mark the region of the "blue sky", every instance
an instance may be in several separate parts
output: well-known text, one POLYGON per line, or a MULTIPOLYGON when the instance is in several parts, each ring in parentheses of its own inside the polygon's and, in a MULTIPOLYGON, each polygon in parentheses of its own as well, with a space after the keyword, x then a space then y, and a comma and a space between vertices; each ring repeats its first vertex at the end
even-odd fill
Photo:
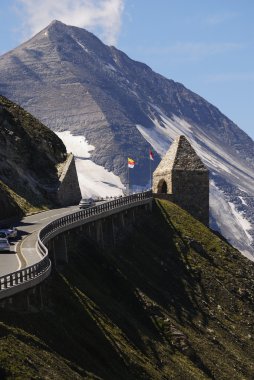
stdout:
POLYGON ((66 23, 83 27, 93 32, 106 43, 115 45, 122 50, 132 58, 148 64, 152 69, 168 78, 178 81, 216 106, 254 139, 254 21, 254 0, 248 0, 98 0, 1 0, 0 17, 0 54, 8 51, 43 28, 53 19, 57 19, 66 23))

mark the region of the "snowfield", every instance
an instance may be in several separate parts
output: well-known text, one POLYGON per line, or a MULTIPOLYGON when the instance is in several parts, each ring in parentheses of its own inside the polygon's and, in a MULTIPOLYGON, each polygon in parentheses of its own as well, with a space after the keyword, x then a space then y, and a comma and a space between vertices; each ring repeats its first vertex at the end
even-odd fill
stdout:
POLYGON ((75 157, 75 161, 82 197, 86 198, 93 197, 95 198, 100 197, 107 197, 123 195, 123 191, 125 188, 118 176, 111 172, 109 172, 103 167, 96 164, 89 159, 90 153, 94 148, 94 146, 88 144, 84 137, 85 136, 73 135, 68 131, 57 132, 56 133, 66 146, 67 152, 72 153, 75 157))

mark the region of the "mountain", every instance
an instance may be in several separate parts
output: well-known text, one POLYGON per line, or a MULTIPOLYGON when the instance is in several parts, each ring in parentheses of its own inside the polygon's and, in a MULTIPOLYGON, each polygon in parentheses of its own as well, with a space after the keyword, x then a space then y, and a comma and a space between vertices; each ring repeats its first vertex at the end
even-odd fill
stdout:
POLYGON ((215 107, 199 96, 183 86, 152 71, 147 65, 132 60, 125 54, 114 47, 105 45, 92 34, 83 29, 66 25, 58 21, 53 21, 50 25, 28 41, 0 57, 0 93, 19 103, 51 129, 59 132, 70 131, 72 135, 85 137, 88 143, 95 148, 91 153, 91 158, 95 164, 100 165, 120 177, 124 184, 127 180, 127 156, 137 160, 137 165, 130 173, 131 184, 146 186, 150 179, 148 153, 150 144, 155 151, 154 169, 175 137, 181 134, 186 136, 196 151, 210 170, 210 180, 211 227, 218 230, 233 244, 251 259, 254 253, 254 141, 215 107))
POLYGON ((0 319, 0 379, 49 379, 124 380, 244 380, 253 380, 254 344, 253 328, 254 314, 254 264, 240 255, 238 251, 214 234, 206 227, 171 202, 161 201, 146 218, 136 219, 133 233, 125 238, 120 245, 113 250, 104 251, 97 248, 84 235, 70 232, 68 239, 69 261, 61 272, 54 271, 42 293, 45 307, 40 311, 31 303, 29 312, 7 311, 2 308, 0 319))
POLYGON ((0 219, 21 215, 36 208, 40 208, 54 202, 53 196, 49 196, 55 192, 59 185, 59 178, 57 166, 66 160, 66 148, 60 139, 51 131, 21 107, 0 95, 0 195, 0 219))

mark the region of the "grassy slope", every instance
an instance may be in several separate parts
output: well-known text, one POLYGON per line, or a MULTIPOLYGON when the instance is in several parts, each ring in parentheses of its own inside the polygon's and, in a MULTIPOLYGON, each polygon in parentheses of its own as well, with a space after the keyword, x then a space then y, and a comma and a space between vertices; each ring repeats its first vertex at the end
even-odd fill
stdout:
POLYGON ((152 215, 141 224, 136 226, 136 232, 116 251, 102 253, 80 236, 70 236, 69 243, 74 246, 69 263, 62 274, 55 275, 50 282, 48 292, 49 298, 48 305, 43 312, 23 314, 2 312, 0 331, 0 363, 3 378, 14 379, 97 379, 112 380, 131 379, 136 380, 179 379, 188 380, 197 379, 236 380, 253 379, 254 367, 253 333, 254 315, 254 265, 205 227, 175 205, 162 200, 154 209, 152 215))
POLYGON ((45 206, 37 207, 36 207, 32 205, 24 198, 20 196, 12 190, 5 184, 0 180, 0 191, 1 201, 5 203, 2 205, 1 203, 1 218, 6 218, 12 216, 18 217, 27 214, 39 211, 46 208, 45 206), (6 210, 2 208, 5 206, 6 210))

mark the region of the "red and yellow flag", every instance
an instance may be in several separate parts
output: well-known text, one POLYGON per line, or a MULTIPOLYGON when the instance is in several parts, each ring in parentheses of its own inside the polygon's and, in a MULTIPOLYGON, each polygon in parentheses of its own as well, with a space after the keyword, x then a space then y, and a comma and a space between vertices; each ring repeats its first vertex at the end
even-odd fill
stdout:
POLYGON ((128 167, 130 168, 134 168, 134 167, 136 163, 133 159, 129 158, 128 159, 128 167))

